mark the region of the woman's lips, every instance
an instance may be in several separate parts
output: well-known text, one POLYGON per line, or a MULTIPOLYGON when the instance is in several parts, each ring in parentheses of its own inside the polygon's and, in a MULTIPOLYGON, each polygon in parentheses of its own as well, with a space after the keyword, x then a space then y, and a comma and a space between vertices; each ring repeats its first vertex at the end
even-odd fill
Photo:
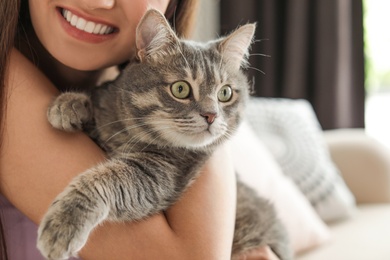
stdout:
POLYGON ((76 15, 74 12, 64 8, 58 8, 58 12, 60 16, 62 26, 63 26, 66 32, 75 38, 84 41, 91 43, 99 43, 111 39, 118 33, 118 29, 111 25, 95 21, 92 21, 87 18, 84 18, 79 15, 76 15))

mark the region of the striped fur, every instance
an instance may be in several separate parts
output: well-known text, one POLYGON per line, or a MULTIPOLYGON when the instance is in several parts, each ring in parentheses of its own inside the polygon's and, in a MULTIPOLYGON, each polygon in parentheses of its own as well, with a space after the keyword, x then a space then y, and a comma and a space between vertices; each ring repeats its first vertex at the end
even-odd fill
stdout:
MULTIPOLYGON (((215 148, 232 135, 239 124, 248 94, 248 81, 240 69, 252 39, 255 26, 250 24, 240 28, 229 37, 205 44, 178 40, 160 12, 152 10, 147 12, 137 29, 137 39, 138 57, 125 68, 116 80, 95 88, 89 93, 62 93, 48 110, 48 119, 54 127, 68 131, 86 130, 107 153, 109 160, 77 176, 52 204, 40 225, 38 247, 44 256, 50 259, 62 259, 76 255, 85 243, 92 229, 105 220, 118 221, 135 221, 165 210, 174 203, 197 176, 200 169, 215 148), (171 93, 171 85, 178 81, 187 82, 191 87, 191 94, 186 99, 178 99, 171 93), (227 84, 233 89, 233 97, 225 103, 218 100, 218 92, 227 84), (211 124, 205 115, 214 115, 211 124)), ((276 253, 287 260, 285 237, 271 207, 259 203, 259 199, 240 184, 238 188, 238 201, 239 207, 233 251, 234 256, 262 244, 270 244, 276 253), (270 220, 263 227, 252 216, 251 223, 247 223, 245 211, 253 216, 264 210, 264 216, 270 220), (263 230, 267 229, 270 222, 279 232, 265 236, 263 230), (246 210, 251 204, 256 214, 246 210), (266 236, 272 237, 273 241, 268 243, 266 236), (256 202, 259 208, 255 208, 251 202, 256 202), (259 230, 252 230, 255 224, 259 230), (281 243, 275 243, 280 238, 281 243)))

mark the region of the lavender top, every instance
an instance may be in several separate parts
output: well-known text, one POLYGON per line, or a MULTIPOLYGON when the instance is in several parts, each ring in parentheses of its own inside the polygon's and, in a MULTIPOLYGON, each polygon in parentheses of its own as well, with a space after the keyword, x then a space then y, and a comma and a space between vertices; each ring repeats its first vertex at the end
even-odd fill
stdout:
POLYGON ((7 199, 0 195, 0 206, 2 217, 2 219, 8 252, 8 256, 10 260, 17 260, 21 259, 28 260, 44 260, 44 259, 36 248, 37 226, 10 203, 7 199))
POLYGON ((45 260, 36 247, 37 233, 37 225, 25 216, 8 201, 7 199, 0 195, 0 212, 2 219, 8 252, 9 260, 45 260))

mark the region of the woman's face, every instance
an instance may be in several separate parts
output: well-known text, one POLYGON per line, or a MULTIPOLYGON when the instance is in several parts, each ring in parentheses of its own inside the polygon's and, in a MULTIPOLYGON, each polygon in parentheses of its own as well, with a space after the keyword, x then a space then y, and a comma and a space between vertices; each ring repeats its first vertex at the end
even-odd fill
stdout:
POLYGON ((136 26, 147 9, 151 7, 159 10, 163 13, 165 13, 169 0, 29 0, 29 4, 32 23, 35 31, 40 41, 52 56, 62 63, 69 67, 79 70, 95 70, 122 63, 129 59, 134 53, 136 26))

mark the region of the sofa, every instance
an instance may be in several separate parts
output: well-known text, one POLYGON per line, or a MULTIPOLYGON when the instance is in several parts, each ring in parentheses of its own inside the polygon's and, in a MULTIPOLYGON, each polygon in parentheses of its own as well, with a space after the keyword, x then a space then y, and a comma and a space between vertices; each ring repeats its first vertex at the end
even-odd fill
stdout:
POLYGON ((246 111, 245 120, 231 142, 234 162, 239 179, 251 187, 261 196, 273 203, 279 217, 286 227, 296 260, 390 260, 390 150, 366 134, 364 129, 343 129, 323 131, 309 102, 302 100, 263 98, 252 98, 246 111))
POLYGON ((363 129, 341 129, 339 130, 324 131, 324 136, 329 148, 332 159, 340 170, 344 180, 356 199, 357 207, 355 214, 348 219, 333 223, 328 224, 331 234, 330 240, 323 244, 306 252, 302 252, 297 255, 297 260, 390 260, 390 151, 376 140, 368 136, 363 129))

